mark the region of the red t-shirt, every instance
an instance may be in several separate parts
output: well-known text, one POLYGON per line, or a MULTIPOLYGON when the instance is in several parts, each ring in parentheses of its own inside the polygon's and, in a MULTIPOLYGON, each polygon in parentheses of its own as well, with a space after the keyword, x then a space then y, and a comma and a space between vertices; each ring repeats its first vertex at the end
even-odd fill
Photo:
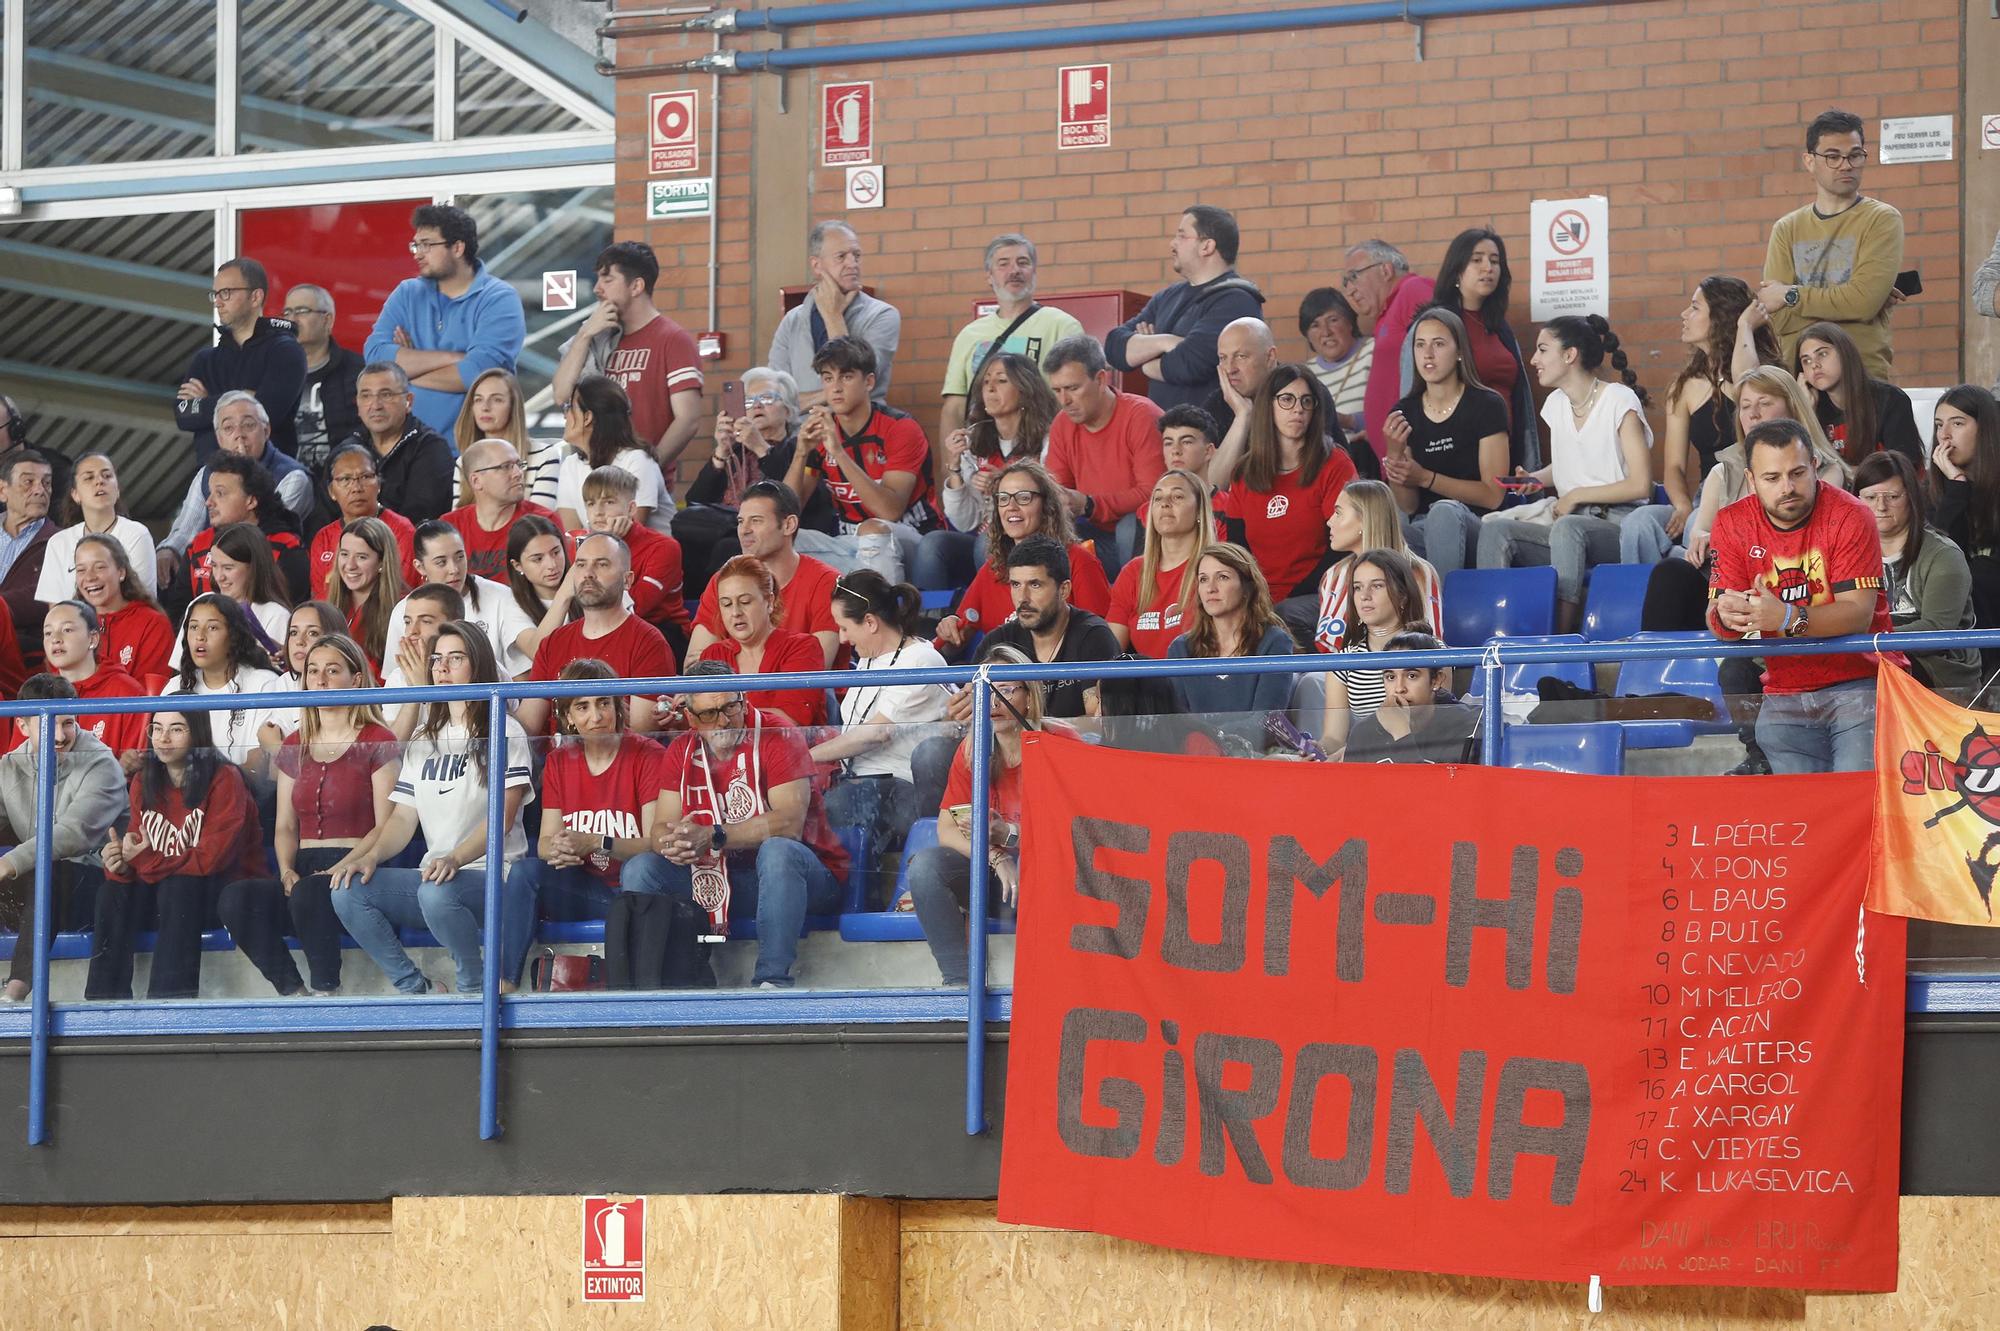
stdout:
POLYGON ((298 836, 305 840, 365 838, 376 826, 372 779, 375 771, 400 759, 401 746, 393 732, 378 724, 365 724, 356 740, 331 762, 316 761, 304 747, 300 730, 286 736, 275 759, 278 770, 293 780, 292 805, 296 817, 298 836))
MULTIPOLYGON (((4 600, 0 598, 0 698, 13 700, 27 677, 27 667, 15 629, 11 613, 4 600)), ((102 656, 104 648, 100 645, 101 659, 110 659, 102 656)))
POLYGON ((643 679, 673 676, 678 669, 671 649, 658 630, 635 615, 627 614, 619 626, 601 637, 592 638, 585 634, 586 619, 577 619, 547 634, 536 651, 527 678, 537 681, 555 681, 563 667, 576 659, 593 658, 606 662, 620 679, 643 679))
MULTIPOLYGON (((708 753, 699 733, 683 733, 668 750, 662 773, 663 788, 679 793, 683 812, 713 823, 716 815, 710 796, 711 786, 722 807, 722 823, 740 822, 767 811, 771 788, 803 779, 809 786, 816 767, 798 731, 786 725, 784 718, 758 708, 754 744, 751 739, 753 718, 746 715, 742 737, 733 753, 719 759, 708 753)), ((818 795, 812 793, 801 838, 838 879, 846 880, 849 862, 846 849, 833 834, 818 795)))
MULTIPOLYGON (((665 751, 655 741, 628 732, 622 735, 614 759, 602 773, 591 772, 582 743, 569 740, 554 747, 547 757, 542 787, 544 807, 559 810, 563 827, 589 835, 636 839, 643 834, 640 814, 656 802, 661 790, 665 751)), ((586 856, 581 866, 607 884, 616 888, 621 868, 606 852, 596 851, 586 856)))
POLYGON ((547 508, 524 499, 517 505, 514 518, 493 532, 485 531, 478 521, 476 505, 468 504, 444 513, 441 519, 459 531, 466 549, 469 573, 504 585, 508 584, 507 546, 513 522, 523 516, 536 515, 556 522, 555 514, 547 508))
MULTIPOLYGON (((826 669, 819 641, 810 635, 778 627, 773 630, 765 645, 758 674, 817 672, 826 669)), ((797 725, 812 727, 826 722, 826 691, 822 689, 761 691, 751 696, 752 702, 765 709, 782 713, 797 725)), ((742 647, 734 638, 725 635, 702 651, 701 660, 722 660, 737 669, 742 647)))
POLYGON ((1124 566, 1112 591, 1110 612, 1106 617, 1111 623, 1126 625, 1130 633, 1130 649, 1138 655, 1153 659, 1165 659, 1170 645, 1183 632, 1180 596, 1189 561, 1173 568, 1156 570, 1156 592, 1153 600, 1143 607, 1137 604, 1144 559, 1134 559, 1124 566))
POLYGON ((1499 396, 1511 427, 1511 417, 1513 393, 1521 371, 1519 362, 1499 336, 1489 331, 1477 313, 1467 311, 1461 317, 1466 330, 1477 374, 1485 386, 1499 396))
POLYGON ((654 625, 672 624, 685 631, 690 623, 683 596, 684 577, 682 548, 676 539, 635 524, 623 538, 631 555, 634 581, 630 591, 636 614, 654 625))
MULTIPOLYGON (((703 377, 695 342, 687 331, 663 313, 639 329, 623 335, 605 363, 604 373, 623 387, 630 402, 633 429, 642 446, 650 452, 674 421, 670 394, 681 391, 701 392, 703 377)), ((665 478, 671 488, 671 474, 665 478)))
MULTIPOLYGON (((831 611, 831 596, 839 575, 832 567, 812 557, 800 555, 791 580, 780 587, 783 612, 780 626, 791 631, 809 634, 838 632, 831 611)), ((719 618, 717 581, 711 578, 699 602, 695 623, 717 638, 727 637, 719 618)))
POLYGON ((168 664, 174 645, 174 628, 164 613, 151 605, 131 601, 122 609, 101 617, 101 635, 98 659, 106 665, 116 665, 144 684, 156 676, 163 681, 171 672, 168 664))
MULTIPOLYGON (((993 755, 992 768, 994 778, 990 795, 990 815, 1018 825, 1022 815, 1021 767, 1004 765, 997 752, 993 755)), ((970 740, 964 740, 954 753, 940 807, 946 813, 955 808, 969 807, 973 801, 970 740)))
MULTIPOLYGON (((102 741, 116 754, 145 749, 148 744, 149 715, 145 713, 97 714, 80 713, 75 718, 79 727, 102 741)), ((79 699, 141 697, 151 696, 147 688, 123 669, 107 664, 99 667, 93 675, 75 686, 79 699)), ((23 742, 24 736, 18 725, 19 718, 7 718, 0 726, 5 735, 0 751, 11 751, 23 742)))
MULTIPOLYGON (((1872 588, 1876 598, 1867 633, 1892 632, 1879 534, 1871 510, 1860 499, 1821 481, 1812 513, 1799 527, 1783 531, 1772 524, 1754 492, 1723 508, 1712 525, 1711 544, 1715 557, 1711 572, 1711 601, 1725 591, 1744 591, 1758 579, 1786 604, 1812 607, 1831 603, 1840 592, 1872 588)), ((1873 678, 1878 671, 1873 656, 1858 654, 1818 655, 1772 655, 1766 658, 1764 691, 1781 694, 1809 692, 1852 679, 1873 678)), ((1883 653, 1882 658, 1900 666, 1907 663, 1899 653, 1883 653)))
POLYGON ((1082 492, 1095 502, 1094 523, 1107 531, 1123 516, 1139 511, 1149 498, 1154 484, 1165 471, 1158 424, 1163 409, 1148 398, 1120 392, 1112 417, 1102 429, 1093 433, 1059 413, 1051 424, 1044 464, 1061 486, 1082 492))
POLYGON ((1311 485, 1301 485, 1299 470, 1280 473, 1271 492, 1253 492, 1240 477, 1228 489, 1232 514, 1244 521, 1246 543, 1265 575, 1273 601, 1284 601, 1312 573, 1330 546, 1326 525, 1340 492, 1357 475, 1353 464, 1343 449, 1330 452, 1311 485))
MULTIPOLYGON (((989 632, 1010 620, 1015 612, 1010 589, 1003 575, 995 573, 990 562, 980 567, 967 587, 955 612, 967 627, 976 632, 989 632)), ((1070 546, 1071 582, 1070 605, 1104 616, 1112 603, 1112 592, 1101 563, 1090 544, 1078 543, 1070 546)))
MULTIPOLYGON (((907 472, 917 477, 903 521, 926 533, 943 525, 933 493, 929 442, 918 422, 905 414, 878 406, 858 435, 842 435, 843 447, 857 460, 865 473, 879 483, 889 472, 907 472)), ((839 468, 830 466, 823 449, 815 449, 806 466, 819 473, 844 531, 850 534, 857 525, 876 516, 863 506, 856 488, 839 468)))
MULTIPOLYGON (((338 544, 344 532, 344 522, 337 519, 320 528, 313 538, 308 552, 309 596, 298 599, 329 599, 330 580, 333 575, 338 544)), ((402 557, 402 574, 407 588, 413 588, 421 582, 416 569, 413 524, 392 510, 382 506, 376 516, 390 528, 402 557)))

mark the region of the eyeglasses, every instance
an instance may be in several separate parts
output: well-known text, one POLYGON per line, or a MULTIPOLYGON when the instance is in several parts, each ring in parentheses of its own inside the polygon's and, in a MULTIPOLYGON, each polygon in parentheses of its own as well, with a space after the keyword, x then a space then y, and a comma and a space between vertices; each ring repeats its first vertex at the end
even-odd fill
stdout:
POLYGON ((1275 395, 1273 400, 1276 406, 1288 410, 1292 410, 1312 405, 1313 399, 1310 393, 1300 393, 1282 392, 1275 395))
POLYGON ((245 294, 252 289, 245 287, 236 287, 232 288, 210 289, 207 294, 210 304, 218 304, 223 297, 236 294, 245 294))
POLYGON ((448 245, 450 242, 440 240, 412 240, 408 247, 410 253, 415 256, 422 257, 430 248, 448 245))
POLYGON ((468 653, 462 652, 441 653, 430 655, 429 663, 434 670, 440 667, 452 668, 470 663, 471 659, 468 653))
MULTIPOLYGON (((332 310, 323 310, 316 307, 296 306, 286 306, 281 311, 282 316, 294 320, 310 315, 324 315, 331 316, 332 310)), ((216 293, 211 293, 212 297, 216 293)))
POLYGON ((367 472, 353 472, 335 475, 330 478, 329 485, 338 488, 351 488, 361 486, 380 479, 378 472, 371 470, 367 472))
POLYGON ((1869 153, 1863 148, 1843 153, 1832 151, 1810 153, 1830 168, 1838 168, 1842 166, 1858 166, 1866 162, 1869 153))
POLYGON ((994 492, 995 505, 1001 508, 1025 507, 1032 503, 1040 501, 1042 497, 1039 491, 1011 491, 1007 492, 994 492))
POLYGON ((723 703, 713 708, 699 709, 689 706, 685 710, 691 719, 701 724, 714 724, 735 713, 739 713, 745 708, 745 702, 739 699, 723 703))
POLYGON ((744 401, 745 408, 754 408, 776 404, 780 399, 776 393, 764 393, 748 397, 744 401))
POLYGON ((507 462, 499 463, 473 469, 470 474, 474 476, 496 470, 500 471, 524 473, 526 469, 524 463, 516 459, 507 462))
POLYGON ((1342 273, 1341 284, 1343 288, 1351 288, 1358 282, 1360 275, 1375 267, 1380 266, 1381 260, 1354 268, 1344 269, 1342 273))

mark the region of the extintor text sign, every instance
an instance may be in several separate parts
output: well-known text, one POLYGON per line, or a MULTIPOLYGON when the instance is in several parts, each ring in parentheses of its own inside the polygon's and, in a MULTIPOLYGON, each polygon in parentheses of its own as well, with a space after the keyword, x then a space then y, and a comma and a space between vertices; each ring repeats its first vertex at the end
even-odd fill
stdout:
POLYGON ((645 1298, 645 1252, 646 1206, 644 1197, 621 1199, 599 1196, 582 1198, 582 1301, 587 1302, 643 1302, 645 1298))

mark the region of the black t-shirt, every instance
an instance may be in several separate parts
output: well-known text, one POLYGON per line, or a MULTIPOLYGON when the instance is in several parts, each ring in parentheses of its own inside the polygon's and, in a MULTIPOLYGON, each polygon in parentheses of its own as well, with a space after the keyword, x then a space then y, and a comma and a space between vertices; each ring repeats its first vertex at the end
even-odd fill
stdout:
MULTIPOLYGON (((1071 606, 1063 641, 1049 663, 1115 660, 1122 654, 1117 641, 1106 621, 1093 613, 1071 606)), ((1053 682, 1047 685, 1044 714, 1059 719, 1073 719, 1084 715, 1083 694, 1095 681, 1087 679, 1053 682)), ((1031 660, 1042 661, 1035 649, 1032 632, 1015 620, 1010 621, 987 634, 981 646, 982 657, 995 645, 1004 644, 1016 648, 1031 660)))
POLYGON ((1391 737, 1378 718, 1380 714, 1356 721, 1345 750, 1344 761, 1366 763, 1417 764, 1455 764, 1476 762, 1477 711, 1442 693, 1432 707, 1427 725, 1399 739, 1391 737))
MULTIPOLYGON (((1509 429, 1506 405, 1498 395, 1489 390, 1467 388, 1449 418, 1441 422, 1432 421, 1425 413, 1421 388, 1401 400, 1396 406, 1412 427, 1408 445, 1411 457, 1427 470, 1458 480, 1478 482, 1482 477, 1479 455, 1480 440, 1493 434, 1508 435, 1509 429)), ((1427 509, 1432 498, 1426 495, 1422 506, 1427 509)))

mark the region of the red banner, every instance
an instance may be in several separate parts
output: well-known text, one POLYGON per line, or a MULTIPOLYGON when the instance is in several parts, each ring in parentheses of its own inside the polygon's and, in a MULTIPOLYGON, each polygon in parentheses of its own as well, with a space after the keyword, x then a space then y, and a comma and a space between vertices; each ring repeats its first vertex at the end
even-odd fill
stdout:
POLYGON ((1138 755, 1038 735, 1028 740, 1021 902, 999 1212, 1006 1221, 1082 1229, 1219 1254, 1512 1278, 1890 1291, 1896 1284, 1904 923, 1859 911, 1868 861, 1870 777, 1600 778, 1465 767, 1356 767, 1138 755))

